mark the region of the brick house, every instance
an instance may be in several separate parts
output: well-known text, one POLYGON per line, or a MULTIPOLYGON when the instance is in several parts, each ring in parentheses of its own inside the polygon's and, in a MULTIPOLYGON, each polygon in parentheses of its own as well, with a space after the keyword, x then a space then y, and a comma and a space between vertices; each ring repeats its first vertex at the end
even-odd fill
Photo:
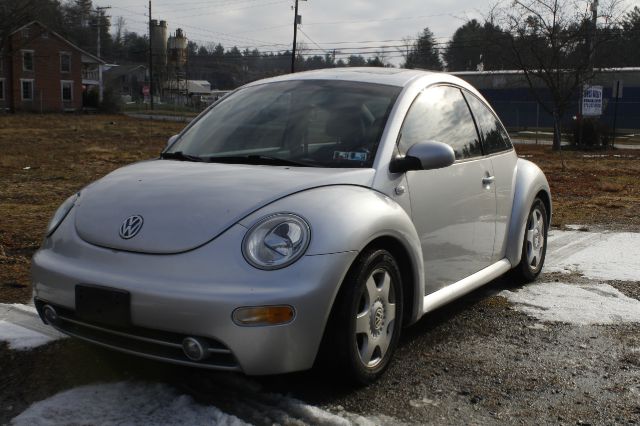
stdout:
POLYGON ((80 110, 83 105, 83 91, 90 90, 92 85, 99 89, 102 84, 99 71, 105 62, 76 46, 58 34, 48 29, 36 20, 12 32, 1 44, 0 57, 0 109, 12 111, 59 112, 80 110))

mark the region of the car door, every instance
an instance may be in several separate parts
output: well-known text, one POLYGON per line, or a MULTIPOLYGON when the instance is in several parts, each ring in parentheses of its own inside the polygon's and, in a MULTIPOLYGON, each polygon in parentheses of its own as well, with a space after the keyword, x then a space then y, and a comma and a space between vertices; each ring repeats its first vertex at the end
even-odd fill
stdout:
POLYGON ((484 153, 489 156, 494 172, 495 179, 494 183, 496 194, 496 207, 497 211, 493 263, 505 257, 507 229, 512 209, 514 185, 514 175, 517 159, 508 135, 497 116, 493 112, 484 102, 470 92, 463 90, 464 95, 467 100, 482 138, 484 153))
POLYGON ((469 108, 459 88, 447 85, 440 85, 427 88, 417 97, 406 116, 398 142, 398 149, 402 155, 414 144, 420 141, 433 140, 449 144, 454 150, 456 157, 455 164, 443 169, 410 171, 406 173, 408 190, 410 197, 412 219, 421 240, 424 262, 426 295, 456 282, 490 265, 493 253, 496 211, 495 189, 493 183, 493 170, 491 161, 483 155, 481 142, 469 108))

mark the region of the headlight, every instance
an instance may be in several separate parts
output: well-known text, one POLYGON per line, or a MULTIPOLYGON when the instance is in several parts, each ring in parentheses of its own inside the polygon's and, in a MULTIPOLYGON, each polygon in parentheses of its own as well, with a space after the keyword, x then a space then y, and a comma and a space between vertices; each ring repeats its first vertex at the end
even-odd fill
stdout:
POLYGON ((68 214, 74 205, 80 193, 76 193, 64 201, 54 214, 49 223, 47 229, 46 233, 46 237, 51 236, 62 222, 68 214))
POLYGON ((271 270, 283 268, 295 262, 305 253, 310 241, 310 228, 307 222, 302 218, 293 214, 279 213, 264 218, 254 225, 247 233, 243 241, 242 251, 245 258, 252 266, 260 269, 271 270))

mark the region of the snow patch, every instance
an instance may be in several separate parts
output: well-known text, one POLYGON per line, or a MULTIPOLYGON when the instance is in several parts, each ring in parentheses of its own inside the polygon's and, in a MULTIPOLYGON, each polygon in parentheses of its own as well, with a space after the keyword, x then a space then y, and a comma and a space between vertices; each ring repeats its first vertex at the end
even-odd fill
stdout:
POLYGON ((143 424, 166 425, 199 424, 243 426, 248 424, 236 417, 224 413, 215 407, 197 404, 191 397, 179 394, 166 385, 123 382, 109 384, 82 386, 58 394, 48 399, 35 403, 10 422, 15 426, 26 425, 30 426, 68 424, 117 424, 130 425, 143 424))
POLYGON ((412 407, 417 408, 434 407, 438 407, 440 403, 440 402, 435 400, 426 398, 421 398, 423 399, 413 399, 409 401, 409 405, 412 407))
MULTIPOLYGON (((250 424, 237 417, 223 412, 215 406, 202 405, 194 401, 190 396, 181 394, 169 386, 158 384, 130 382, 110 383, 84 386, 65 391, 45 400, 35 403, 11 421, 13 426, 37 426, 67 424, 116 424, 133 425, 140 424, 167 425, 200 424, 242 426, 250 424)), ((401 425, 396 419, 383 415, 366 417, 345 411, 341 406, 330 408, 331 412, 295 399, 276 394, 256 393, 247 388, 248 395, 239 396, 234 411, 242 413, 244 419, 253 419, 260 424, 305 425, 334 426, 339 425, 350 426, 401 425)))
POLYGON ((517 310, 546 322, 559 322, 580 325, 632 323, 640 323, 640 301, 626 296, 608 284, 591 284, 579 285, 560 283, 536 283, 528 285, 517 291, 503 291, 499 294, 515 304, 517 310))
POLYGON ((40 333, 18 325, 0 319, 0 341, 6 341, 9 345, 9 349, 16 350, 27 350, 49 343, 55 339, 40 333))
POLYGON ((578 272, 591 279, 606 280, 640 281, 640 259, 637 254, 640 247, 640 233, 599 233, 560 231, 555 231, 549 235, 549 245, 544 272, 578 272))
POLYGON ((576 231, 581 231, 583 232, 588 231, 588 227, 586 225, 576 224, 569 224, 564 226, 566 229, 576 231))
POLYGON ((25 304, 8 304, 0 303, 0 308, 7 310, 15 310, 20 311, 25 313, 38 315, 37 311, 34 305, 31 303, 27 305, 25 304))

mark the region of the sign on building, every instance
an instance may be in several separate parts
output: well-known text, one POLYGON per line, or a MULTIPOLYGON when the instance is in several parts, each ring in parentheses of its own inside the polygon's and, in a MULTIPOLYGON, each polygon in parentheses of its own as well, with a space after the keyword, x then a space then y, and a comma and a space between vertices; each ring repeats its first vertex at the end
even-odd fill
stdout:
POLYGON ((603 103, 603 90, 602 86, 585 86, 584 88, 582 104, 582 116, 598 116, 602 115, 603 103))

